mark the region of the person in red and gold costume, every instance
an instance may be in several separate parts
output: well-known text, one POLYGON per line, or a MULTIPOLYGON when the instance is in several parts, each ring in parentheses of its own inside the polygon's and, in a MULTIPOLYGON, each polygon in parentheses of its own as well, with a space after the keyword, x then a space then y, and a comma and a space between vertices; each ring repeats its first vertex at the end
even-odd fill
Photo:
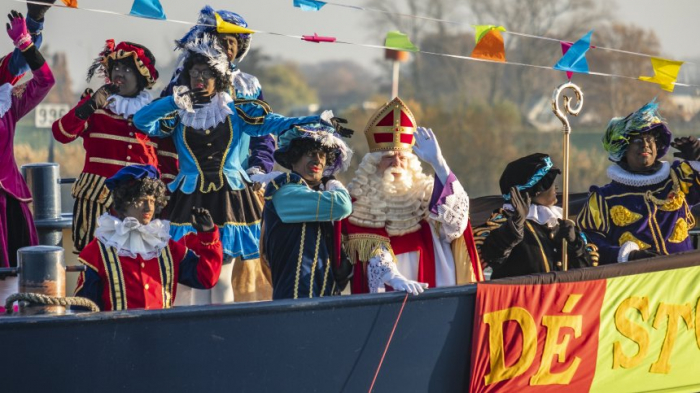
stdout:
MULTIPOLYGON (((92 240, 98 218, 110 209, 112 202, 111 193, 105 185, 105 181, 126 166, 137 164, 159 165, 157 153, 158 144, 133 126, 132 117, 140 109, 152 101, 151 95, 146 90, 154 85, 159 75, 155 67, 156 60, 148 49, 135 43, 123 42, 116 44, 111 38, 88 71, 88 82, 96 73, 105 79, 105 84, 94 92, 88 88, 79 103, 65 115, 53 124, 52 131, 56 141, 69 144, 81 136, 86 153, 84 168, 72 191, 75 201, 73 213, 73 233, 74 252, 79 252, 92 240)), ((172 174, 162 173, 165 180, 172 174)))
POLYGON ((468 213, 469 197, 443 158, 435 135, 431 129, 418 127, 414 116, 402 100, 397 97, 380 108, 371 118, 365 130, 369 148, 348 188, 353 201, 353 212, 344 222, 345 248, 354 266, 352 293, 381 292, 387 288, 417 294, 427 287, 443 287, 484 280, 474 242, 468 213), (424 173, 419 159, 429 164, 435 172, 434 177, 424 173))
POLYGON ((102 311, 108 311, 140 308, 151 309, 171 308, 176 297, 178 283, 201 289, 207 289, 216 285, 222 265, 223 253, 218 230, 208 210, 194 207, 191 212, 192 224, 198 231, 176 242, 170 238, 168 221, 155 219, 155 212, 166 203, 166 185, 160 180, 158 170, 152 165, 135 165, 125 167, 105 182, 114 199, 113 214, 105 213, 99 219, 94 238, 79 255, 79 261, 88 268, 79 276, 75 295, 93 300, 102 311))

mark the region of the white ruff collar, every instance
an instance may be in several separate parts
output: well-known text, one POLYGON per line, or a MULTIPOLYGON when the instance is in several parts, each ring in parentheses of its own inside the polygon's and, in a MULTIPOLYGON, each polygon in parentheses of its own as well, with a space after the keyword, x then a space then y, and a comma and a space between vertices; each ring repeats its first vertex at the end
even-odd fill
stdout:
POLYGON ((639 187, 657 184, 667 179, 670 174, 670 165, 667 161, 662 161, 662 166, 656 173, 649 175, 636 174, 628 172, 618 165, 614 164, 608 167, 607 174, 610 179, 617 182, 628 186, 639 187))
MULTIPOLYGON (((563 218, 563 212, 561 207, 557 206, 544 206, 535 204, 531 204, 529 208, 527 219, 534 221, 541 225, 546 225, 550 228, 554 227, 558 224, 558 220, 563 218)), ((511 204, 507 203, 503 205, 504 210, 514 211, 514 208, 511 204)))
POLYGON ((200 108, 196 108, 191 112, 185 109, 178 110, 182 124, 188 127, 199 130, 212 128, 225 121, 227 117, 233 114, 228 104, 234 101, 229 94, 225 92, 221 92, 212 97, 211 102, 200 108))
POLYGON ((124 256, 132 258, 136 258, 138 253, 144 260, 149 260, 160 256, 162 249, 166 247, 170 238, 169 232, 170 222, 165 220, 154 219, 147 225, 141 225, 136 218, 130 217, 126 217, 123 221, 105 212, 98 220, 98 227, 95 231, 95 237, 107 246, 116 248, 119 256, 124 256))
POLYGON ((152 98, 150 94, 144 90, 140 94, 135 97, 126 97, 118 95, 111 95, 108 100, 111 101, 107 106, 110 111, 127 119, 135 114, 139 110, 151 102, 152 98))
POLYGON ((12 99, 11 92, 13 87, 10 83, 6 83, 0 86, 0 117, 4 116, 11 107, 12 99))

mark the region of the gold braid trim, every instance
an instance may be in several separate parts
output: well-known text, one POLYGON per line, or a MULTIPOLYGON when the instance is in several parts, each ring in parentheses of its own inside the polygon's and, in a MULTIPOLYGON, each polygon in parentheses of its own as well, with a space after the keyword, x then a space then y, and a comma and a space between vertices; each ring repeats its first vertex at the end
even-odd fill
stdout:
MULTIPOLYGON (((666 206, 666 211, 673 211, 667 209, 672 207, 674 200, 678 194, 680 190, 680 183, 678 177, 674 171, 671 171, 670 174, 673 184, 671 192, 668 195, 666 199, 662 199, 656 198, 651 190, 646 191, 645 196, 647 200, 653 203, 658 206, 663 206, 669 204, 671 205, 666 206)), ((678 208, 674 209, 677 210, 678 208)))
POLYGON ((347 252, 350 258, 352 264, 356 264, 358 260, 362 262, 366 262, 373 257, 381 254, 381 247, 384 246, 390 253, 394 262, 396 262, 396 257, 391 246, 389 238, 377 235, 363 234, 348 235, 347 248, 347 252))
POLYGON ((260 100, 235 100, 235 106, 238 114, 246 123, 254 125, 260 125, 264 123, 264 118, 270 113, 272 113, 272 109, 269 104, 264 101, 260 100), (264 112, 264 116, 253 117, 249 116, 239 105, 247 104, 252 103, 261 106, 264 112))

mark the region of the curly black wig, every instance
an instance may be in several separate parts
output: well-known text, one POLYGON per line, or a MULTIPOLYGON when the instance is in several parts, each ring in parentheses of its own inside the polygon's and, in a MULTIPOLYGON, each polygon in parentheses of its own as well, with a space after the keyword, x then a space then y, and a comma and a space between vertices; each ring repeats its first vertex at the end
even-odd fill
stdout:
POLYGON ((292 165, 298 162, 301 158, 303 156, 309 153, 315 153, 323 150, 326 154, 326 165, 336 162, 337 149, 335 148, 322 145, 322 143, 311 138, 299 138, 291 141, 289 148, 284 154, 282 160, 284 163, 280 162, 280 164, 288 169, 291 169, 292 165))
POLYGON ((210 65, 207 57, 198 53, 190 52, 183 65, 183 70, 181 74, 181 79, 184 85, 190 87, 190 81, 189 70, 196 64, 206 64, 215 76, 215 92, 221 92, 228 91, 230 88, 229 83, 224 75, 223 75, 216 69, 210 65))
POLYGON ((120 184, 112 190, 113 208, 119 213, 124 213, 128 205, 133 203, 139 199, 144 197, 151 196, 155 197, 155 207, 156 213, 159 213, 163 207, 167 204, 168 200, 166 193, 166 185, 159 179, 146 178, 139 180, 134 180, 120 184))

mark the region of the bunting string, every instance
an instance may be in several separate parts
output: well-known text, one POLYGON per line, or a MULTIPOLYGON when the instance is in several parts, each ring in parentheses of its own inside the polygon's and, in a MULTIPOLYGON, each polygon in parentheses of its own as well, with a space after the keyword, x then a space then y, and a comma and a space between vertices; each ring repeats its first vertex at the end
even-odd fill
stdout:
MULTIPOLYGON (((462 55, 426 51, 415 48, 412 52, 433 56, 488 63, 501 64, 553 71, 557 71, 550 66, 539 65, 507 61, 501 61, 462 55)), ((366 11, 380 12, 388 14, 460 25, 464 25, 464 23, 400 13, 396 13, 372 8, 349 5, 331 2, 325 2, 326 4, 366 11)), ((59 4, 51 4, 52 7, 83 10, 83 11, 114 15, 124 17, 133 17, 143 19, 151 19, 135 15, 113 11, 88 8, 70 7, 59 4)), ((333 38, 332 43, 375 49, 403 50, 399 48, 383 45, 368 44, 342 40, 337 40, 333 37, 326 38, 333 38)), ((253 29, 249 27, 251 31, 257 34, 264 34, 301 40, 314 41, 307 39, 309 36, 298 35, 253 29)), ((605 77, 640 81, 640 78, 617 74, 589 71, 584 74, 605 77)), ((596 46, 591 49, 601 49, 645 57, 654 58, 656 57, 645 54, 596 46)), ((533 38, 544 39, 561 43, 561 40, 520 33, 506 31, 503 33, 533 38)), ((191 26, 197 25, 197 23, 170 19, 153 19, 157 20, 191 26)), ((675 81, 671 85, 686 87, 700 88, 700 85, 679 82, 675 81)), ((29 0, 11 0, 20 3, 27 3, 43 5, 47 4, 29 0)), ((201 26, 210 27, 217 27, 214 25, 201 24, 201 26)), ((694 64, 689 62, 685 64, 694 64)))
MULTIPOLYGON (((445 19, 429 17, 389 11, 375 8, 350 5, 341 3, 323 1, 328 5, 345 8, 385 14, 413 19, 424 20, 438 23, 442 23, 473 28, 473 26, 478 24, 463 22, 459 22, 445 19)), ((657 57, 656 55, 630 51, 602 46, 597 45, 591 49, 597 49, 605 51, 614 52, 648 58, 657 57)), ((511 31, 502 32, 510 35, 556 42, 567 41, 555 38, 524 33, 511 31)), ((698 64, 684 60, 684 64, 689 64, 696 65, 698 64)))

